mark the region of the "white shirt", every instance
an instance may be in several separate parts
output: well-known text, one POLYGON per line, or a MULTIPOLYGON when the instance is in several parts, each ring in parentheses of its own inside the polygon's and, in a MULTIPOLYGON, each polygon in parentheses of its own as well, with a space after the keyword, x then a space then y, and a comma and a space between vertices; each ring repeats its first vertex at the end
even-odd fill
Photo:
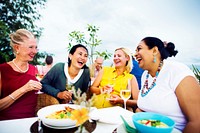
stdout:
POLYGON ((83 68, 82 70, 81 68, 77 76, 73 79, 72 80, 68 72, 68 63, 65 63, 64 70, 65 74, 67 78, 67 84, 72 85, 73 84, 79 79, 83 72, 83 68))
MULTIPOLYGON (((182 112, 180 107, 176 96, 175 91, 179 83, 187 76, 191 76, 195 77, 193 73, 190 69, 190 68, 185 65, 181 63, 170 61, 164 60, 164 63, 162 68, 157 78, 156 85, 149 92, 146 96, 142 97, 141 95, 141 91, 140 91, 138 99, 138 107, 143 110, 149 112, 154 112, 163 114, 173 119, 176 123, 175 128, 180 129, 178 130, 183 130, 187 122, 186 118, 182 112)), ((145 71, 142 76, 142 85, 141 90, 142 90, 146 77, 147 71, 145 71)), ((152 78, 150 74, 148 80, 148 85, 150 86, 151 85, 154 78, 155 77, 152 78)))

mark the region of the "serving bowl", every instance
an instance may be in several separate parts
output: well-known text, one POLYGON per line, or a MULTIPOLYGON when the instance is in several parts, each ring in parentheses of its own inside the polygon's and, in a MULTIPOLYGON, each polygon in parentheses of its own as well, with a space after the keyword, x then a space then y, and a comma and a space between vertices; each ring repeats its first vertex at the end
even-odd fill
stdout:
POLYGON ((55 104, 57 105, 53 105, 47 106, 45 107, 40 109, 37 113, 38 116, 44 124, 49 126, 56 127, 74 127, 76 124, 76 120, 73 120, 69 118, 63 119, 50 119, 45 117, 57 111, 63 110, 66 108, 64 107, 69 107, 75 109, 81 108, 81 106, 80 105, 70 104, 55 104))
POLYGON ((172 119, 168 117, 157 113, 145 112, 138 112, 140 113, 135 113, 132 117, 132 119, 133 123, 138 131, 142 133, 171 133, 175 125, 174 119, 173 121, 172 119), (141 120, 145 120, 143 119, 148 120, 159 120, 159 121, 164 123, 168 126, 166 127, 162 127, 158 128, 158 127, 149 126, 146 124, 142 124, 138 121, 141 120))

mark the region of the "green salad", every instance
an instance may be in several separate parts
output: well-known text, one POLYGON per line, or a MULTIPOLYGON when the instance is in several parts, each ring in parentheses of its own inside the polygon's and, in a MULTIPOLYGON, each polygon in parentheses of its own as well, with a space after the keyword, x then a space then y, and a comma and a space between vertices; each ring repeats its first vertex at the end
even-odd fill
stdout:
POLYGON ((152 120, 144 119, 142 120, 138 120, 138 122, 147 126, 156 127, 160 128, 164 128, 168 127, 168 125, 164 123, 159 120, 152 120))

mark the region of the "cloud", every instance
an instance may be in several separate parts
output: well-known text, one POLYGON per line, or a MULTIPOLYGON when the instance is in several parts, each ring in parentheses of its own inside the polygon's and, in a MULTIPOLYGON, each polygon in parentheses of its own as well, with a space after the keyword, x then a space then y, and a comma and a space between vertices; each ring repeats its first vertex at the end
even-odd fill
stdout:
POLYGON ((200 20, 200 3, 198 0, 190 1, 179 1, 181 0, 174 1, 162 0, 164 1, 154 0, 149 1, 143 0, 138 1, 134 0, 125 0, 121 1, 111 0, 100 0, 96 1, 92 0, 49 0, 47 3, 47 8, 41 12, 43 16, 42 20, 39 24, 45 28, 43 35, 40 40, 39 45, 40 50, 54 53, 57 61, 65 62, 66 58, 68 39, 68 34, 75 30, 86 32, 87 24, 92 24, 100 28, 98 35, 102 41, 102 45, 96 48, 100 51, 108 50, 109 52, 113 53, 115 49, 122 46, 130 49, 134 52, 137 45, 141 39, 147 36, 155 36, 164 41, 170 41, 174 43, 179 51, 175 59, 184 63, 188 64, 197 62, 200 56, 200 50, 199 46, 200 38, 199 39, 200 32, 200 28, 199 24, 200 20))

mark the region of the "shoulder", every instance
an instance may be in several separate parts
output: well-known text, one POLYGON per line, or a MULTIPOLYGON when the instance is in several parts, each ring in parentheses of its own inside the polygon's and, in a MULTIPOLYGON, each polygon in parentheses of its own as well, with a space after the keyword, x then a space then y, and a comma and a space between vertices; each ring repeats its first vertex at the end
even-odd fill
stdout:
POLYGON ((0 71, 5 72, 5 73, 11 69, 13 68, 7 63, 3 63, 1 64, 0 65, 0 71))
POLYGON ((89 72, 89 68, 84 68, 84 70, 83 68, 84 72, 89 72))
POLYGON ((8 63, 2 63, 1 65, 0 63, 0 68, 3 68, 8 67, 8 63))
POLYGON ((64 63, 58 63, 54 65, 48 72, 48 74, 53 74, 58 75, 64 72, 64 63))
POLYGON ((180 62, 169 60, 164 60, 164 66, 162 66, 166 68, 164 69, 167 69, 169 71, 174 71, 178 72, 187 71, 191 71, 192 72, 190 68, 185 64, 180 62))
POLYGON ((135 77, 133 74, 125 72, 125 76, 130 77, 130 78, 135 77))
POLYGON ((52 67, 55 69, 55 68, 59 69, 60 68, 64 68, 64 64, 66 64, 61 62, 56 64, 52 67))
POLYGON ((105 71, 114 71, 116 69, 114 67, 104 66, 103 69, 105 71))
POLYGON ((90 71, 89 68, 85 68, 83 71, 83 74, 90 75, 90 71))
POLYGON ((171 77, 172 78, 174 79, 172 80, 178 79, 176 80, 181 81, 184 77, 188 76, 192 76, 195 77, 193 72, 187 65, 176 61, 170 61, 172 60, 166 61, 168 60, 164 61, 164 64, 162 69, 161 70, 162 75, 166 75, 165 76, 167 75, 171 77))

